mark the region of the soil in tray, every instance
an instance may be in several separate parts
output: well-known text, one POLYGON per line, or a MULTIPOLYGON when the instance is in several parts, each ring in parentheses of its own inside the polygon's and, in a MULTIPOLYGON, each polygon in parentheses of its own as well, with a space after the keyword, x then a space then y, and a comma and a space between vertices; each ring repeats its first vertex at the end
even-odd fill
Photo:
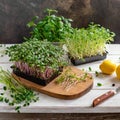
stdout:
POLYGON ((40 85, 45 86, 55 78, 59 75, 58 72, 54 73, 54 75, 51 75, 53 76, 48 79, 44 80, 43 79, 34 77, 35 76, 28 75, 22 72, 18 69, 13 69, 13 73, 16 74, 16 75, 28 80, 35 83, 40 85))
POLYGON ((99 55, 83 58, 85 59, 78 59, 70 58, 71 62, 75 65, 79 65, 92 62, 105 59, 107 55, 107 53, 102 54, 104 55, 99 55))

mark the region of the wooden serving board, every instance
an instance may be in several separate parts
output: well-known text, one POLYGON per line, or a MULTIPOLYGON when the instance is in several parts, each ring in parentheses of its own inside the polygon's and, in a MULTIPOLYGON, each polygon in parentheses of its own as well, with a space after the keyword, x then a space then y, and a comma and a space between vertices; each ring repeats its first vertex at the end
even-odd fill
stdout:
MULTIPOLYGON (((93 84, 93 79, 91 75, 92 74, 87 73, 87 77, 86 77, 85 81, 82 81, 75 84, 71 86, 68 90, 64 89, 64 87, 60 84, 56 83, 56 79, 57 79, 61 76, 60 75, 56 78, 53 80, 48 84, 46 86, 42 86, 37 84, 25 79, 18 76, 13 73, 14 78, 20 82, 20 83, 29 88, 31 88, 35 90, 48 95, 54 97, 64 99, 72 99, 77 98, 85 94, 86 93, 92 88, 93 84)), ((63 70, 64 73, 65 70, 66 69, 70 69, 70 70, 72 74, 74 73, 79 76, 83 75, 84 73, 85 75, 85 72, 79 69, 72 66, 70 66, 66 68, 63 70)))

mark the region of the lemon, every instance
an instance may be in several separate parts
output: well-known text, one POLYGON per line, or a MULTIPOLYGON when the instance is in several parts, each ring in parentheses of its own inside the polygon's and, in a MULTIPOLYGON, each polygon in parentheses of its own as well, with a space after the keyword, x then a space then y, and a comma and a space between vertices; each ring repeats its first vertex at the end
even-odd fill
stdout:
POLYGON ((120 79, 120 65, 118 65, 116 69, 116 74, 118 79, 120 79))
POLYGON ((101 63, 99 67, 103 74, 104 73, 109 75, 112 74, 116 69, 116 64, 114 63, 110 60, 106 60, 108 59, 105 60, 101 63))

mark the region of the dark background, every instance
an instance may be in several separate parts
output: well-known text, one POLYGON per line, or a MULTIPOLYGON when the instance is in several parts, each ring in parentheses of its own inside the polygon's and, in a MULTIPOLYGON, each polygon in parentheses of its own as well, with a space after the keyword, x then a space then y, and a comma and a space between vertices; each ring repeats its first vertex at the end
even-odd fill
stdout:
POLYGON ((87 26, 88 23, 92 21, 96 23, 98 23, 116 33, 116 35, 114 43, 120 43, 120 0, 0 0, 0 43, 19 43, 23 41, 23 37, 29 35, 29 30, 26 26, 26 25, 34 16, 38 15, 41 19, 45 16, 44 11, 47 8, 57 9, 59 11, 59 15, 63 15, 65 17, 73 19, 74 22, 72 24, 73 27, 78 27, 78 28, 87 26))

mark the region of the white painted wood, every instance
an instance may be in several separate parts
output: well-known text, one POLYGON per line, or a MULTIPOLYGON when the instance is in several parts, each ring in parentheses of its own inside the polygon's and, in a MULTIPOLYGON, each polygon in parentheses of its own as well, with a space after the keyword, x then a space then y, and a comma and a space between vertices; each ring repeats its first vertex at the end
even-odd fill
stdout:
MULTIPOLYGON (((39 93, 39 97, 40 99, 38 102, 34 103, 32 103, 29 107, 25 107, 21 109, 22 111, 20 112, 25 113, 116 113, 120 112, 120 94, 118 94, 94 108, 92 107, 91 107, 93 99, 94 99, 100 95, 101 95, 109 90, 115 90, 120 84, 120 80, 117 79, 115 73, 111 75, 106 75, 100 74, 100 75, 96 77, 95 71, 101 72, 99 68, 99 66, 102 61, 98 61, 90 63, 89 63, 77 66, 76 67, 80 69, 83 69, 92 74, 94 79, 94 84, 92 90, 83 96, 77 99, 71 100, 64 100, 56 98, 51 97, 44 94, 39 93), (100 88, 99 86, 98 88, 97 83, 101 83, 102 85, 100 88), (92 69, 92 71, 89 71, 89 67, 93 68, 92 69), (115 85, 115 87, 112 86, 113 82, 115 85)), ((116 64, 120 64, 120 58, 119 60, 120 54, 120 45, 118 44, 112 44, 105 47, 107 47, 107 51, 109 52, 107 56, 107 59, 109 59, 115 62, 116 64)), ((11 70, 10 67, 12 64, 8 59, 10 59, 6 56, 2 57, 0 57, 0 67, 1 65, 3 69, 12 71, 11 70)), ((8 113, 13 113, 15 112, 13 107, 8 106, 6 103, 0 103, 0 112, 2 113, 6 112, 4 113, 10 112, 8 113)), ((2 86, 4 85, 0 85, 0 92, 2 92, 2 86)), ((9 46, 8 44, 7 46, 9 46)))
POLYGON ((120 44, 110 44, 106 45, 106 48, 109 54, 116 54, 117 55, 118 54, 119 56, 120 52, 120 44))

